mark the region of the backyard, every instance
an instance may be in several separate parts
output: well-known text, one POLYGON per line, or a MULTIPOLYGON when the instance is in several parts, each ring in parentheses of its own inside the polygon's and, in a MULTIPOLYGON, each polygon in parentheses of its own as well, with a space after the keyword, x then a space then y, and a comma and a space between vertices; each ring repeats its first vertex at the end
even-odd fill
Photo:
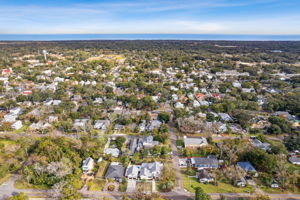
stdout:
POLYGON ((238 188, 240 187, 235 187, 229 184, 227 184, 220 182, 219 181, 217 185, 209 184, 205 184, 201 183, 195 178, 189 178, 188 175, 184 174, 182 174, 183 181, 183 185, 186 190, 193 193, 195 192, 195 188, 200 187, 207 193, 250 193, 254 192, 254 189, 250 187, 238 188))

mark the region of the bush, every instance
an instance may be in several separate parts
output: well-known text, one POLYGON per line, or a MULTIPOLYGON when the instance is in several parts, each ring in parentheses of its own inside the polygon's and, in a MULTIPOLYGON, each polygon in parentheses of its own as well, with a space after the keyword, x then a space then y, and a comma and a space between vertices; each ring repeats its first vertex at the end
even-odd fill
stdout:
POLYGON ((115 190, 115 186, 111 184, 111 185, 108 186, 108 191, 114 191, 115 190))

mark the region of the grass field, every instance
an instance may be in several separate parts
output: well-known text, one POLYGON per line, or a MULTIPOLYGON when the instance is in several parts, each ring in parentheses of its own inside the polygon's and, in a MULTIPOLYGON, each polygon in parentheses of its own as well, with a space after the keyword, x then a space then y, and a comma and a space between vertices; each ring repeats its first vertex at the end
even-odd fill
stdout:
POLYGON ((88 183, 88 190, 91 191, 102 191, 105 185, 106 181, 103 179, 94 179, 94 180, 88 183))
POLYGON ((20 179, 16 181, 14 185, 15 188, 20 189, 49 189, 49 187, 45 185, 34 185, 27 183, 24 179, 20 179))
POLYGON ((99 164, 99 168, 96 174, 97 179, 98 178, 102 178, 104 176, 109 165, 109 162, 104 160, 99 164))
POLYGON ((10 178, 11 174, 6 174, 4 177, 0 178, 0 185, 1 185, 5 182, 10 178))
POLYGON ((251 192, 250 193, 254 192, 254 189, 250 187, 241 188, 232 186, 232 185, 220 182, 219 181, 217 186, 216 186, 212 184, 203 184, 199 182, 198 181, 196 178, 188 178, 188 176, 184 174, 182 174, 183 180, 183 184, 184 188, 190 192, 194 193, 195 192, 195 188, 200 187, 207 193, 247 193, 251 192))
POLYGON ((140 190, 147 193, 148 192, 152 192, 152 183, 150 182, 137 182, 137 184, 136 188, 139 188, 137 190, 141 189, 140 190))

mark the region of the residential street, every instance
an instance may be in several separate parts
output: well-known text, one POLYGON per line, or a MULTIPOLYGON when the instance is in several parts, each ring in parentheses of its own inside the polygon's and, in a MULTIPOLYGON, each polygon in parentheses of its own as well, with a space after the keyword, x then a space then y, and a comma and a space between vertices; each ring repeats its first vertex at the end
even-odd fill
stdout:
POLYGON ((179 154, 177 149, 176 144, 177 137, 174 131, 173 124, 170 123, 169 126, 169 130, 171 143, 172 155, 172 159, 176 176, 176 186, 174 190, 175 191, 181 194, 184 194, 185 192, 183 188, 182 178, 179 166, 179 154))

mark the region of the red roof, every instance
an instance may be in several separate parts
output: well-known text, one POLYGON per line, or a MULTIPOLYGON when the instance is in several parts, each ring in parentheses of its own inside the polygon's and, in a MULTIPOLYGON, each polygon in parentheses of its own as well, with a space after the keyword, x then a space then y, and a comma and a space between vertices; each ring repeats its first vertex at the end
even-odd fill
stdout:
POLYGON ((12 72, 11 69, 7 68, 5 69, 4 70, 3 68, 2 73, 11 73, 12 72))
POLYGON ((197 93, 196 96, 196 98, 201 99, 203 99, 205 96, 205 94, 199 93, 197 93))

